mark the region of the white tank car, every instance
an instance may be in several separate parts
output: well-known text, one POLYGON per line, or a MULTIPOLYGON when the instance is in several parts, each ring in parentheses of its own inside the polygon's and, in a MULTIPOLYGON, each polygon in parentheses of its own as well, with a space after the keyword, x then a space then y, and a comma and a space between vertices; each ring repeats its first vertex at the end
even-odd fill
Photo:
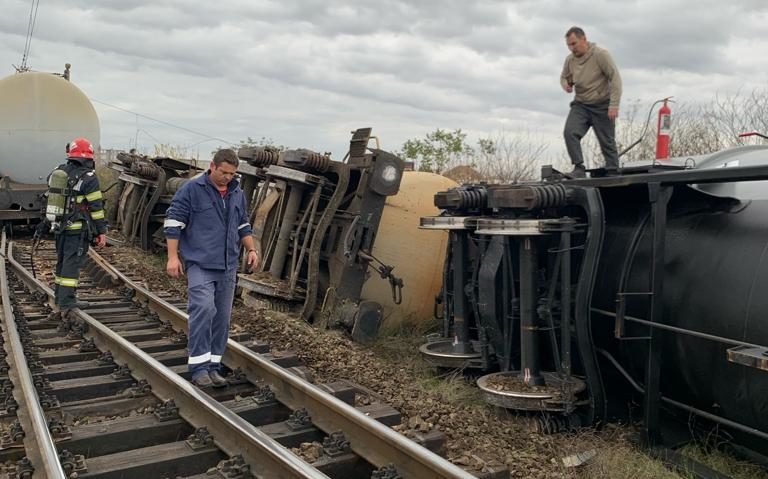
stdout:
POLYGON ((65 147, 68 142, 77 137, 86 137, 92 142, 97 152, 100 144, 100 128, 97 113, 86 95, 75 85, 61 76, 49 73, 25 72, 13 74, 0 80, 0 182, 0 220, 18 220, 36 217, 40 210, 40 192, 49 172, 66 159, 65 147))
POLYGON ((0 176, 11 176, 13 181, 21 183, 41 183, 54 166, 65 159, 65 145, 75 137, 87 137, 97 150, 100 138, 100 128, 97 113, 88 98, 77 86, 60 76, 48 73, 27 72, 14 74, 0 80, 0 133, 3 138, 0 154, 0 176))

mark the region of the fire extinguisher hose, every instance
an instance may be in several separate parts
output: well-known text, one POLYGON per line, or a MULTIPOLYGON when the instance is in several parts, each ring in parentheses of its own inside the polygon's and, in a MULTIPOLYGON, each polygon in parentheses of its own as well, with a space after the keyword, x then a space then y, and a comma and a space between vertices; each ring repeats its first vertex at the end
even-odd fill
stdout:
POLYGON ((650 122, 654 109, 656 105, 670 99, 671 97, 660 99, 654 102, 649 109, 648 116, 647 118, 641 134, 639 138, 618 154, 619 158, 622 156, 636 146, 642 141, 648 130, 650 122))

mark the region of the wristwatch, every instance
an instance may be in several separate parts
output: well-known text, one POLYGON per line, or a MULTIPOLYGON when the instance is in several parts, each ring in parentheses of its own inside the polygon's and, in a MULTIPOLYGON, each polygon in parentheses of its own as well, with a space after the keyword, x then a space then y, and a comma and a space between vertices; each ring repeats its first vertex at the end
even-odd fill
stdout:
POLYGON ((257 252, 257 250, 255 249, 250 249, 246 252, 248 253, 253 252, 257 252))

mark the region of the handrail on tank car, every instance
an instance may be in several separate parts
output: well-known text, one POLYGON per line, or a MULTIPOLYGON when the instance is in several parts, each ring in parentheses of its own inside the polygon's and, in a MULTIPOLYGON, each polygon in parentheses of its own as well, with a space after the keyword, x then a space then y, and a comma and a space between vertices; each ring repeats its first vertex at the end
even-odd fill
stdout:
POLYGON ((643 173, 613 176, 607 177, 564 180, 563 183, 581 186, 610 187, 623 187, 636 184, 658 183, 663 185, 686 184, 724 183, 750 181, 763 181, 768 180, 768 165, 748 166, 724 168, 690 169, 682 170, 643 173))
MULTIPOLYGON (((755 436, 768 440, 768 433, 760 430, 699 409, 684 403, 669 398, 662 395, 660 399, 667 404, 712 421, 755 436)), ((641 394, 645 394, 645 388, 634 379, 627 370, 623 368, 616 358, 607 351, 597 347, 597 352, 607 359, 626 380, 630 383, 633 388, 641 394)))
MULTIPOLYGON (((705 333, 654 322, 634 317, 627 315, 622 316, 625 320, 634 322, 648 326, 708 340, 736 346, 743 346, 753 348, 757 348, 768 349, 768 347, 764 346, 705 333)), ((591 311, 602 315, 615 318, 618 316, 617 313, 597 308, 591 308, 591 311)))

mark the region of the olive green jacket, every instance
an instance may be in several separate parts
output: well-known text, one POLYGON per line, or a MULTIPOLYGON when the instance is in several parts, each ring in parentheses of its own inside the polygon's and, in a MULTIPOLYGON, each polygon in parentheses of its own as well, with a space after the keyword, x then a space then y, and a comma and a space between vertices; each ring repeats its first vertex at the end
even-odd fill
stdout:
POLYGON ((571 54, 565 60, 560 80, 562 86, 573 85, 575 90, 575 101, 587 104, 595 104, 610 99, 609 106, 618 108, 622 92, 622 81, 617 67, 608 51, 590 42, 588 52, 579 58, 571 54))

